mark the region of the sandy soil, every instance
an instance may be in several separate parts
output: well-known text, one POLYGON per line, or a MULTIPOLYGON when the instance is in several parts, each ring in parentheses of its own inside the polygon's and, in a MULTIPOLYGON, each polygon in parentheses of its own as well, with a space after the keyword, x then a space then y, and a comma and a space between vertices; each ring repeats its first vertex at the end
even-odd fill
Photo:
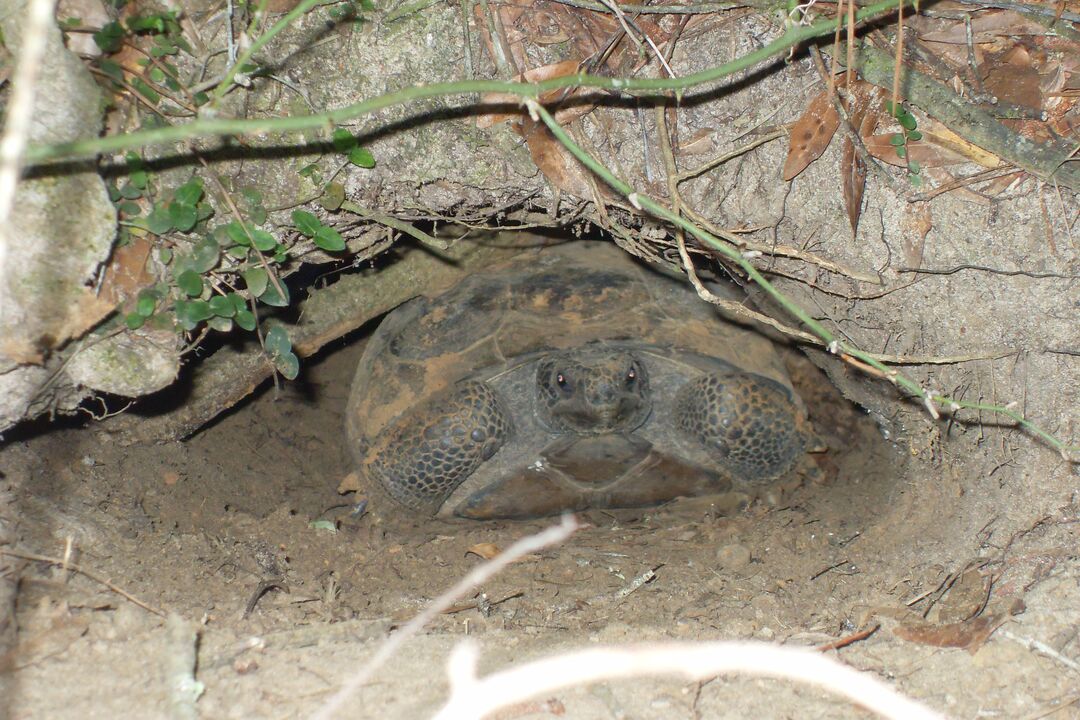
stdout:
MULTIPOLYGON (((564 649, 647 640, 755 639, 798 646, 823 645, 880 624, 869 637, 829 652, 954 718, 1080 718, 1080 641, 1076 504, 1031 521, 1027 529, 1005 536, 996 530, 997 517, 939 517, 933 494, 964 492, 963 469, 935 467, 886 442, 870 417, 840 399, 809 363, 793 358, 797 381, 810 403, 817 426, 834 449, 824 460, 827 483, 799 489, 782 506, 722 518, 699 499, 648 511, 586 514, 588 525, 565 543, 511 566, 412 639, 346 706, 339 717, 418 718, 430 716, 447 698, 446 661, 451 648, 468 635, 480 644, 482 673, 564 649), (656 577, 629 593, 635 580, 653 572, 656 577)), ((156 609, 179 614, 199 627, 197 680, 206 688, 195 707, 202 718, 305 717, 317 709, 403 623, 482 560, 468 550, 480 542, 502 547, 551 523, 380 525, 373 516, 351 517, 351 499, 334 491, 349 468, 341 431, 348 384, 362 344, 337 349, 280 392, 271 388, 183 445, 122 447, 94 426, 25 434, 5 445, 0 465, 19 517, 17 549, 59 558, 69 542, 74 562, 156 609)), ((84 576, 32 561, 23 570, 17 601, 18 647, 5 664, 10 688, 0 716, 8 718, 184 717, 169 703, 167 667, 185 649, 169 638, 164 620, 84 576)), ((869 715, 821 691, 773 680, 739 677, 696 683, 662 679, 596 685, 557 693, 505 717, 644 718, 843 718, 869 715)))

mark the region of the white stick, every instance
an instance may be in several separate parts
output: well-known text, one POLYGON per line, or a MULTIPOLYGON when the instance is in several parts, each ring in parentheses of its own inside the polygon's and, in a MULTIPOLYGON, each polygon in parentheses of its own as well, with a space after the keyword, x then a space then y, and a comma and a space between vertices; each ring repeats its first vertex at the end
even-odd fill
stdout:
POLYGON ((3 282, 3 272, 9 239, 8 222, 21 169, 21 162, 33 114, 37 80, 46 46, 46 37, 49 25, 53 20, 55 0, 30 0, 27 4, 27 18, 23 26, 18 62, 12 80, 12 88, 2 137, 0 141, 0 282, 3 282))
POLYGON ((655 675, 680 675, 691 680, 701 680, 722 674, 749 674, 801 681, 846 697, 861 706, 891 720, 944 720, 944 716, 899 694, 885 683, 868 673, 858 671, 815 651, 750 642, 722 642, 649 644, 589 649, 555 656, 495 673, 483 679, 476 679, 476 647, 469 642, 458 645, 450 659, 451 699, 432 720, 476 720, 497 709, 564 688, 604 680, 655 675))
POLYGON ((563 541, 580 527, 572 515, 565 515, 560 525, 551 527, 537 534, 521 539, 487 562, 476 567, 450 589, 436 599, 428 607, 388 640, 382 646, 369 661, 311 716, 311 720, 329 720, 333 715, 407 639, 419 632, 426 624, 470 590, 481 584, 518 559, 543 548, 563 541))

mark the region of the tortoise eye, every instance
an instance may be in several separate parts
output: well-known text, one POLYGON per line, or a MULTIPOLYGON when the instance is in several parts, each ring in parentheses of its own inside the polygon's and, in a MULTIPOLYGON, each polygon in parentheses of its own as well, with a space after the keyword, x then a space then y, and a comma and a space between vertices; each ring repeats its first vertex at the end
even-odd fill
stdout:
POLYGON ((627 372, 625 378, 626 384, 628 387, 633 385, 637 378, 637 373, 636 369, 632 365, 627 372))
POLYGON ((565 391, 569 391, 570 387, 570 380, 561 372, 556 374, 556 378, 555 379, 558 386, 565 391))

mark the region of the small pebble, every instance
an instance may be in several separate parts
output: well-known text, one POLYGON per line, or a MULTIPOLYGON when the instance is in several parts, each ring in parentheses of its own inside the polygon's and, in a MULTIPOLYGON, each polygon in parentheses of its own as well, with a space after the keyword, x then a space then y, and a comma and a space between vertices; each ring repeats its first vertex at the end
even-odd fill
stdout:
POLYGON ((747 567, 751 561, 751 552, 746 546, 739 544, 728 544, 720 547, 717 551, 717 561, 722 568, 729 571, 737 572, 747 567))

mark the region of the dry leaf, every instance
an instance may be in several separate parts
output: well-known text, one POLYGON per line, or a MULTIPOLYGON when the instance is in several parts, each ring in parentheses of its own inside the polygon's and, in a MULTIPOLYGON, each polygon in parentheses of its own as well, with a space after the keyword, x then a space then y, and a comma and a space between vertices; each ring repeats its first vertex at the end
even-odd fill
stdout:
POLYGON ((940 167, 959 164, 969 161, 969 159, 950 150, 939 146, 929 144, 925 139, 918 141, 909 141, 907 145, 906 159, 897 156, 896 147, 891 143, 895 133, 885 133, 864 139, 864 144, 869 154, 880 161, 896 167, 907 168, 909 160, 914 161, 927 168, 940 167))
POLYGON ((162 481, 164 485, 169 487, 174 486, 179 482, 180 478, 179 472, 171 471, 167 471, 162 474, 162 481))
POLYGON ((586 175, 587 171, 578 161, 550 132, 544 124, 528 121, 523 132, 530 154, 534 162, 547 179, 560 191, 587 200, 592 194, 586 175))
POLYGON ((1008 617, 1007 613, 1002 612, 989 616, 985 616, 964 622, 941 625, 926 623, 910 623, 901 625, 893 630, 894 635, 910 642, 937 647, 952 647, 965 649, 974 654, 998 627, 1002 625, 1008 617))
MULTIPOLYGON (((855 150, 855 146, 849 138, 844 137, 841 159, 841 172, 843 197, 853 237, 857 236, 858 223, 861 212, 867 169, 865 163, 855 150)), ((851 94, 852 102, 849 114, 851 124, 856 130, 861 138, 872 136, 880 117, 879 109, 882 91, 864 82, 858 82, 852 87, 851 94)))
POLYGON ((495 543, 477 543, 468 548, 465 554, 473 554, 485 560, 490 560, 497 556, 502 551, 495 543))
POLYGON ((133 237, 130 243, 114 250, 109 264, 104 273, 99 293, 99 297, 113 306, 117 306, 135 297, 139 290, 153 285, 156 279, 147 266, 153 246, 145 237, 133 237))
MULTIPOLYGON (((481 96, 481 105, 510 106, 517 108, 514 112, 489 113, 476 116, 476 125, 480 128, 487 128, 505 121, 522 119, 525 112, 520 96, 503 93, 486 93, 481 96)), ((577 73, 580 67, 580 62, 571 60, 552 64, 530 70, 514 77, 514 81, 539 82, 549 79, 567 76, 577 73)), ((561 90, 554 93, 548 93, 540 98, 541 103, 557 100, 563 91, 561 90)), ((579 115, 591 110, 592 105, 579 104, 572 107, 576 110, 586 107, 579 115)), ((572 120, 560 116, 556 109, 556 117, 562 125, 572 120)))
POLYGON ((822 91, 811 101, 802 115, 796 122, 790 132, 790 149, 783 168, 783 180, 790 181, 823 153, 828 146, 839 125, 839 118, 827 91, 822 91))
POLYGON ((916 268, 921 267, 924 251, 926 236, 933 227, 930 204, 926 202, 920 203, 910 203, 906 205, 903 220, 902 248, 906 266, 916 268))

